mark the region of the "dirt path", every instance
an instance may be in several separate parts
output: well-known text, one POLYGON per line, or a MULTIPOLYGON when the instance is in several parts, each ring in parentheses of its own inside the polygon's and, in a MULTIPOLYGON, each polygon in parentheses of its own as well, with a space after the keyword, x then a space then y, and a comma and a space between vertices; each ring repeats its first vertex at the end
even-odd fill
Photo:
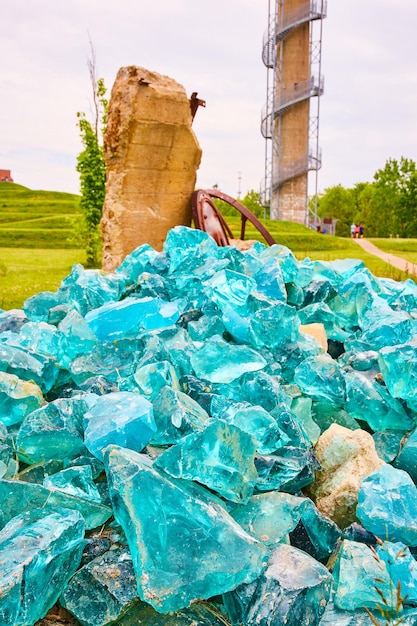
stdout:
POLYGON ((378 257, 396 268, 409 273, 413 275, 417 275, 417 265, 410 262, 400 257, 383 251, 378 248, 372 243, 365 239, 353 239, 353 241, 359 245, 367 252, 373 255, 378 257))

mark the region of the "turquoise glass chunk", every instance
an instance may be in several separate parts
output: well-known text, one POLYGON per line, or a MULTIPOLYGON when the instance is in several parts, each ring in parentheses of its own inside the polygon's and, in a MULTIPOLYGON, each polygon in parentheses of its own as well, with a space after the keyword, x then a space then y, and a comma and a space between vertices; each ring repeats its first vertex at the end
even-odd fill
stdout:
POLYGON ((273 455, 256 456, 255 463, 258 474, 258 480, 255 488, 260 491, 269 491, 275 489, 292 493, 296 493, 314 481, 315 471, 319 470, 320 466, 315 457, 311 449, 301 446, 297 447, 288 445, 279 450, 273 455))
POLYGON ((220 382, 227 383, 234 380, 246 372, 255 371, 263 368, 266 364, 266 360, 257 352, 251 348, 243 345, 236 345, 230 344, 223 340, 219 337, 215 337, 203 345, 191 355, 191 363, 196 375, 211 382, 220 382))
POLYGON ((310 441, 314 445, 317 441, 321 433, 321 430, 319 426, 314 420, 312 416, 312 399, 304 396, 295 397, 291 405, 291 410, 298 418, 302 423, 310 441))
POLYGON ((178 320, 182 311, 183 302, 179 301, 168 302, 155 298, 150 297, 138 298, 128 297, 121 301, 106 303, 86 314, 85 319, 91 330, 98 339, 104 341, 113 341, 121 337, 136 336, 143 330, 154 330, 171 326, 178 320))
POLYGON ((108 446, 105 456, 106 470, 115 517, 123 528, 129 543, 138 585, 139 596, 162 614, 188 606, 193 600, 209 598, 230 590, 243 582, 249 582, 257 578, 263 569, 267 554, 265 548, 244 532, 213 495, 202 487, 189 481, 172 479, 156 470, 148 457, 116 446, 108 446))
POLYGON ((64 469, 44 478, 43 485, 48 488, 56 489, 68 494, 98 503, 102 503, 102 498, 93 480, 92 467, 88 465, 64 469))
POLYGON ((219 254, 219 249, 216 243, 212 237, 206 233, 200 230, 187 228, 183 226, 179 226, 172 228, 168 233, 163 248, 169 259, 169 273, 173 273, 178 271, 185 272, 189 272, 205 262, 210 257, 217 257, 219 254))
POLYGON ((46 393, 50 391, 56 380, 58 373, 58 369, 52 359, 40 354, 21 348, 4 343, 0 343, 0 371, 15 375, 19 378, 25 381, 32 381, 40 387, 42 393, 46 393))
POLYGON ((0 421, 7 426, 21 423, 29 413, 43 405, 44 399, 41 389, 36 383, 30 381, 22 380, 17 375, 0 372, 0 421))
MULTIPOLYGON (((40 462, 52 459, 61 459, 67 457, 73 457, 86 451, 83 438, 83 417, 89 406, 88 396, 79 396, 71 398, 59 398, 37 409, 29 414, 21 425, 16 438, 16 447, 20 456, 29 464, 40 462)), ((91 396, 93 401, 96 396, 91 396)))
POLYGON ((343 540, 337 556, 333 571, 335 595, 334 602, 337 607, 344 610, 353 610, 366 607, 375 609, 383 604, 380 593, 382 594, 386 601, 387 608, 391 609, 395 608, 396 598, 392 591, 392 583, 384 561, 376 559, 374 553, 366 544, 347 540, 343 540), (380 592, 376 590, 377 586, 380 592))
POLYGON ((269 257, 263 265, 253 277, 256 283, 256 290, 269 298, 280 301, 285 302, 287 301, 287 294, 284 279, 281 268, 281 266, 277 258, 269 257))
POLYGON ((272 624, 281 624, 287 626, 318 626, 327 604, 330 595, 332 583, 332 576, 327 568, 307 554, 291 546, 284 544, 280 544, 272 551, 266 570, 256 581, 248 585, 242 585, 230 593, 224 595, 224 603, 230 620, 233 626, 268 626, 272 624))
POLYGON ((94 559, 77 571, 64 590, 60 600, 61 605, 69 611, 84 626, 104 626, 114 623, 118 623, 118 619, 139 601, 137 594, 137 590, 131 555, 126 547, 121 547, 108 551, 94 559))
POLYGON ((322 354, 317 356, 308 357, 297 366, 294 372, 294 383, 298 385, 303 392, 314 400, 323 401, 336 406, 342 406, 344 402, 346 390, 345 378, 342 371, 337 362, 327 355, 322 354))
POLYGON ((135 450, 140 452, 150 440, 157 429, 154 421, 152 404, 142 396, 131 392, 124 391, 111 393, 99 397, 84 415, 84 442, 89 451, 100 460, 103 460, 103 449, 110 444, 115 444, 135 450))
POLYGON ((342 342, 349 337, 349 334, 340 327, 337 322, 337 319, 334 313, 326 303, 321 302, 303 306, 298 312, 299 317, 302 324, 318 323, 322 323, 325 329, 327 338, 342 342))
POLYGON ((49 322, 49 310, 62 304, 62 301, 57 293, 47 291, 38 293, 24 301, 23 309, 28 319, 35 322, 40 321, 49 322))
POLYGON ((100 270, 88 269, 84 269, 81 264, 74 265, 70 274, 62 281, 57 293, 59 299, 78 311, 84 317, 89 310, 98 308, 108 302, 117 301, 121 295, 125 286, 125 279, 123 274, 104 274, 100 270))
POLYGON ((89 353, 97 344, 97 340, 94 334, 90 329, 84 318, 75 310, 71 310, 58 324, 58 329, 61 334, 60 350, 58 354, 58 361, 63 367, 67 367, 70 362, 77 357, 83 354, 89 353))
POLYGON ((210 299, 221 309, 227 305, 233 308, 245 307, 250 294, 255 290, 256 284, 255 280, 249 276, 231 270, 227 268, 215 273, 213 277, 205 281, 205 287, 210 295, 210 299))
POLYGON ((134 379, 140 391, 145 397, 151 401, 155 400, 161 392, 162 388, 168 385, 174 389, 180 390, 180 384, 175 370, 169 361, 165 360, 157 362, 147 363, 137 368, 134 374, 134 379))
POLYGON ((250 325, 253 335, 252 341, 256 347, 264 347, 277 348, 282 347, 297 340, 298 334, 298 329, 300 324, 297 312, 294 307, 290 306, 283 302, 273 301, 270 306, 263 307, 256 310, 250 317, 250 325))
POLYGON ((357 517, 365 528, 376 535, 381 539, 396 542, 400 541, 409 546, 417 546, 417 489, 411 478, 405 471, 395 468, 385 463, 377 470, 364 479, 358 494, 358 503, 356 513, 357 517))
POLYGON ((398 584, 400 584, 401 596, 405 597, 405 604, 414 606, 417 601, 417 562, 410 552, 409 548, 400 542, 394 543, 385 542, 376 546, 376 552, 379 559, 385 563, 387 571, 392 581, 392 588, 391 592, 397 599, 397 594, 398 584))
POLYGON ((253 495, 246 504, 237 506, 230 511, 233 518, 241 525, 244 530, 269 547, 273 547, 278 543, 284 541, 288 533, 292 531, 300 521, 302 513, 310 501, 306 498, 275 491, 253 495))
POLYGON ((115 270, 116 273, 123 274, 128 285, 135 284, 140 274, 151 269, 153 262, 159 254, 148 244, 143 244, 135 249, 134 251, 127 255, 119 266, 115 270))
POLYGON ((43 509, 36 509, 24 512, 13 518, 0 532, 0 569, 2 573, 0 580, 0 623, 4 626, 23 626, 32 625, 45 615, 58 599, 63 588, 79 566, 84 545, 84 522, 81 515, 76 511, 58 508, 54 512, 43 509))
MULTIPOLYGON (((387 463, 390 463, 395 460, 400 451, 401 446, 405 435, 404 431, 383 431, 374 433, 373 436, 376 451, 380 459, 387 463)), ((404 467, 400 461, 397 466, 397 460, 393 465, 408 472, 415 482, 417 478, 417 472, 413 473, 413 464, 407 464, 404 467)))
POLYGON ((414 341, 403 345, 396 345, 383 348, 379 354, 379 365, 386 385, 388 390, 393 397, 405 400, 407 404, 413 411, 417 411, 417 342, 414 341), (401 371, 401 376, 397 375, 401 371))
POLYGON ((413 428, 414 422, 412 418, 408 416, 401 403, 390 395, 384 386, 371 380, 366 376, 358 372, 352 370, 344 372, 346 384, 346 397, 345 410, 355 419, 367 422, 373 431, 397 430, 401 429, 405 431, 413 428))
POLYGON ((57 359, 60 349, 61 334, 55 326, 45 322, 27 322, 21 329, 19 335, 19 345, 38 354, 57 359))
POLYGON ((164 452, 155 460, 154 465, 175 478, 181 478, 195 481, 204 485, 224 498, 233 502, 246 502, 252 494, 257 478, 257 474, 254 463, 256 448, 252 437, 238 428, 221 420, 217 420, 210 423, 200 432, 186 436, 179 442, 164 452))
POLYGON ((37 508, 44 508, 45 512, 61 508, 65 508, 80 512, 84 519, 86 528, 91 529, 102 525, 112 516, 112 509, 104 505, 77 496, 73 496, 53 488, 48 488, 38 484, 13 480, 0 480, 0 502, 2 503, 0 511, 0 528, 6 525, 9 521, 23 510, 28 511, 37 508))
POLYGON ((158 397, 154 399, 153 406, 154 418, 157 430, 152 436, 152 443, 160 445, 174 444, 185 436, 203 429, 209 421, 209 415, 195 400, 181 391, 165 386, 160 391, 158 397))
MULTIPOLYGON (((415 428, 404 441, 399 440, 400 434, 398 434, 397 443, 395 450, 399 453, 395 460, 394 466, 407 472, 415 483, 417 483, 417 431, 415 428), (399 444, 401 441, 402 445, 401 450, 399 444)), ((404 438, 404 433, 402 433, 402 434, 404 438)))
POLYGON ((340 538, 342 533, 338 526, 329 518, 320 512, 311 500, 307 499, 307 503, 302 510, 301 515, 300 523, 290 536, 291 544, 303 550, 321 562, 326 563, 329 558, 334 551, 340 538))

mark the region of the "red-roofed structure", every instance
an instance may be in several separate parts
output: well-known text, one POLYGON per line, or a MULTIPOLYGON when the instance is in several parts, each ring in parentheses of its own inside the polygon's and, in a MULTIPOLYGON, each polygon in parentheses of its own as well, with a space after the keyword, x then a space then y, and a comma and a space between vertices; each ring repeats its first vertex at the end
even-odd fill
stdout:
POLYGON ((13 182, 13 180, 11 174, 11 170, 6 170, 0 169, 0 182, 13 182))

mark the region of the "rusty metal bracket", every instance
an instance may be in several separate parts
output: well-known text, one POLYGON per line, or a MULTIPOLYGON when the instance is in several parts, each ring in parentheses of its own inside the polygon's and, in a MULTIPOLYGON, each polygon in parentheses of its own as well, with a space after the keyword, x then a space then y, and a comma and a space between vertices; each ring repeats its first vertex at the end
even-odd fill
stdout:
POLYGON ((241 226, 240 239, 244 241, 245 235, 245 230, 247 221, 251 222, 269 245, 276 244, 275 240, 266 228, 251 211, 237 200, 230 196, 216 189, 196 190, 192 196, 192 210, 193 220, 195 227, 206 232, 211 235, 219 246, 229 245, 229 239, 235 239, 231 230, 224 217, 214 203, 213 198, 219 199, 234 207, 241 215, 241 226))

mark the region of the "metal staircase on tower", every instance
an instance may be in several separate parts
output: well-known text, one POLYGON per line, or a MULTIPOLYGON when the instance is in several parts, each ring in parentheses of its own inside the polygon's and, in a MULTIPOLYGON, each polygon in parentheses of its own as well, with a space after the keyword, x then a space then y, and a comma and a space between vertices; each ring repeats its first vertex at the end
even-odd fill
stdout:
MULTIPOLYGON (((265 140, 265 176, 261 189, 261 199, 263 204, 270 209, 273 196, 279 196, 279 190, 284 184, 297 177, 310 171, 318 171, 321 166, 321 152, 318 143, 320 97, 324 90, 324 80, 321 74, 321 49, 322 21, 327 11, 327 0, 300 0, 298 7, 294 2, 283 0, 268 0, 268 26, 263 38, 262 58, 267 70, 267 86, 266 101, 261 118, 261 132, 265 140), (281 123, 284 115, 297 104, 308 99, 308 147, 304 156, 295 158, 292 162, 281 159, 281 123), (282 79, 283 71, 282 51, 287 37, 297 29, 309 23, 309 45, 308 56, 309 76, 307 80, 284 84, 282 79), (319 27, 319 37, 315 25, 319 27)), ((306 212, 306 224, 308 220, 307 195, 305 200, 306 212)), ((299 63, 305 63, 306 59, 302 57, 299 63)), ((317 174, 315 183, 317 195, 317 174)))

